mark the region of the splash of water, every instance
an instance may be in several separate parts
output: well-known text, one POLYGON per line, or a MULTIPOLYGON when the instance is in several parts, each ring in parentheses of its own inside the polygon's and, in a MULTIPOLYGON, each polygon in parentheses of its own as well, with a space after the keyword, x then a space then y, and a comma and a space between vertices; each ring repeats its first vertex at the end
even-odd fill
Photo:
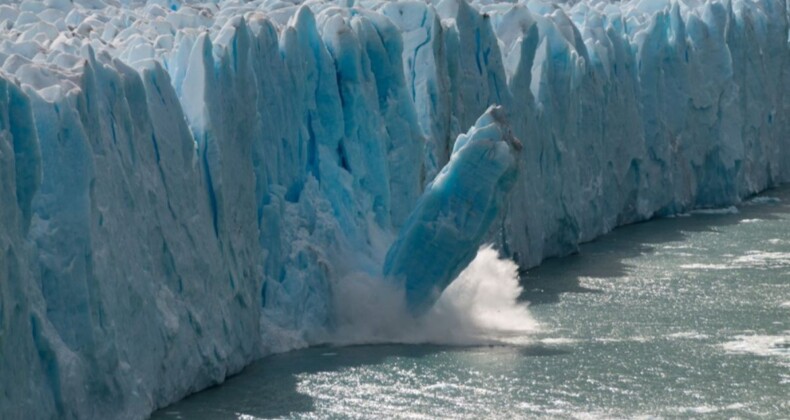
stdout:
POLYGON ((529 313, 526 303, 517 302, 522 289, 519 284, 518 267, 514 262, 499 258, 496 251, 489 246, 480 249, 472 262, 444 292, 431 310, 422 317, 414 318, 406 308, 403 291, 382 279, 358 273, 346 277, 333 284, 335 316, 335 329, 326 342, 338 345, 395 343, 422 344, 476 345, 493 344, 527 344, 531 334, 539 330, 539 326, 529 313))

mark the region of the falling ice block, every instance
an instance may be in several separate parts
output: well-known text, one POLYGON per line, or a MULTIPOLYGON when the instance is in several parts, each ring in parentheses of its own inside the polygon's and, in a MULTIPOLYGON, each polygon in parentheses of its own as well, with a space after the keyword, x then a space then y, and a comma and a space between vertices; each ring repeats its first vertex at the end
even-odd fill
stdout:
POLYGON ((449 161, 426 189, 387 254, 384 269, 385 276, 404 285, 408 307, 415 314, 422 314, 431 307, 441 293, 472 260, 490 227, 503 207, 518 173, 518 154, 522 146, 511 133, 506 121, 503 108, 493 105, 481 116, 470 130, 457 138, 449 161))

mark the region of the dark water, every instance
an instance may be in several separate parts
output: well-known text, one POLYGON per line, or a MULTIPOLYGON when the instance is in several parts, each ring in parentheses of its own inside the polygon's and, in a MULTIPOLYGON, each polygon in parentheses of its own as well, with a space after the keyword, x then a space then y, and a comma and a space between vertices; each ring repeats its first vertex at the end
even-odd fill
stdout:
POLYGON ((656 417, 743 417, 790 418, 790 188, 769 191, 759 199, 738 207, 738 213, 699 214, 653 221, 622 228, 582 248, 579 255, 549 261, 524 276, 522 301, 529 302, 532 315, 543 327, 523 345, 465 347, 392 345, 312 348, 264 358, 221 386, 200 393, 154 414, 155 419, 354 418, 519 418, 543 416, 569 418, 656 417))

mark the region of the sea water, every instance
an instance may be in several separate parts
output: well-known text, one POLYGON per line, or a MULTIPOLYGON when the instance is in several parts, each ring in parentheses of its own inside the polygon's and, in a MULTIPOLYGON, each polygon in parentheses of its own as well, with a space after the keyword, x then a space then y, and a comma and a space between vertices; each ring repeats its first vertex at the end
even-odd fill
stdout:
POLYGON ((767 192, 736 207, 696 212, 624 227, 582 247, 577 255, 551 260, 510 280, 515 268, 493 257, 493 251, 483 249, 473 264, 449 290, 426 320, 412 323, 391 315, 378 318, 368 313, 382 304, 346 314, 349 322, 324 346, 272 355, 251 366, 222 385, 194 395, 153 415, 157 419, 353 418, 483 418, 742 417, 788 418, 790 409, 790 187, 767 192), (358 318, 386 319, 381 325, 358 318))

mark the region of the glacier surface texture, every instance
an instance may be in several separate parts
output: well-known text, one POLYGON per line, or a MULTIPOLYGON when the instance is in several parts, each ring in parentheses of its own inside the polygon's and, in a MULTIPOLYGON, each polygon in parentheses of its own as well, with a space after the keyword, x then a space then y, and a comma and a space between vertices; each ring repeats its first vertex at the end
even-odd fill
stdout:
POLYGON ((539 1, 308 1, 278 0, 202 2, 175 0, 0 0, 0 418, 139 418, 183 396, 216 383, 266 353, 323 342, 336 326, 332 301, 333 286, 363 273, 402 288, 406 305, 416 314, 423 312, 487 241, 525 268, 574 251, 578 245, 623 224, 697 208, 723 206, 790 179, 790 49, 788 42, 790 6, 786 0, 647 0, 613 3, 592 1, 568 5, 539 1))

